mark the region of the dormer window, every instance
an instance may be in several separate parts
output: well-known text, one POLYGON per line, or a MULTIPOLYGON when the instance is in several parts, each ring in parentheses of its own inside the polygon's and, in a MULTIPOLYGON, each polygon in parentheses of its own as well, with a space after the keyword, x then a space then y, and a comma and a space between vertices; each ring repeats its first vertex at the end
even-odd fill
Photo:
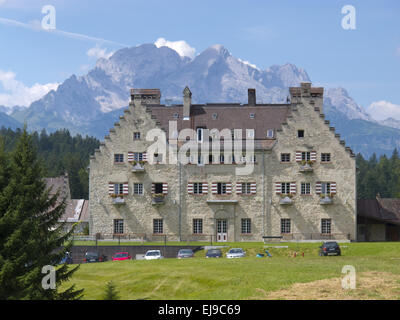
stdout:
POLYGON ((270 129, 268 130, 267 131, 267 138, 274 138, 274 130, 270 129))
POLYGON ((173 116, 174 119, 178 119, 179 118, 179 114, 178 113, 174 113, 173 116))
POLYGON ((255 113, 251 113, 249 114, 250 118, 250 119, 254 119, 255 117, 255 113))
POLYGON ((218 118, 218 114, 217 113, 213 113, 212 115, 212 119, 215 120, 218 118))

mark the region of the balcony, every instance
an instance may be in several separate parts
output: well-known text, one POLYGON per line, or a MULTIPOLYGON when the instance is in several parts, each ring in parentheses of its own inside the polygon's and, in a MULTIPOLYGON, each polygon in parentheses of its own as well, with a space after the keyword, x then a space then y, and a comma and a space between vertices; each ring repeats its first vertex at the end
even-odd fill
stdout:
POLYGON ((157 194, 153 195, 152 201, 152 205, 161 205, 165 203, 165 196, 162 194, 157 194))
POLYGON ((132 171, 134 173, 140 173, 145 171, 144 164, 143 164, 139 162, 133 164, 131 172, 132 171))
POLYGON ((284 195, 281 199, 279 203, 281 205, 292 205, 294 202, 290 196, 288 195, 284 195))
POLYGON ((126 203, 124 198, 120 196, 116 196, 118 197, 113 198, 112 202, 114 203, 112 204, 119 205, 124 204, 126 203))
POLYGON ((302 165, 300 167, 299 171, 304 173, 313 172, 313 170, 312 166, 310 162, 306 162, 308 163, 302 163, 302 165))
POLYGON ((332 197, 328 195, 325 195, 321 197, 320 202, 321 205, 328 205, 333 204, 333 199, 332 197))

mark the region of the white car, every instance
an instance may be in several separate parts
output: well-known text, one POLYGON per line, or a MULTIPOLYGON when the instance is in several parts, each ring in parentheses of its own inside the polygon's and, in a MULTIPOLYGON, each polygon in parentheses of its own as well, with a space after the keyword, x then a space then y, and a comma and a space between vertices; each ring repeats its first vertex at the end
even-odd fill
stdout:
POLYGON ((233 248, 229 250, 226 255, 227 258, 240 258, 245 257, 245 251, 241 248, 233 248))
POLYGON ((163 259, 164 257, 162 255, 160 250, 150 250, 146 252, 144 259, 147 260, 163 259))

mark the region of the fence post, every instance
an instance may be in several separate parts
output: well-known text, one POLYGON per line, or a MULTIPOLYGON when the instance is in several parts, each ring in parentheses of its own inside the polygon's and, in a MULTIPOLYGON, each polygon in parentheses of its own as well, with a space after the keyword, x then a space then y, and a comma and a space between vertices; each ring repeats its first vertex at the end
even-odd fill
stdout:
POLYGON ((118 235, 118 243, 120 246, 120 241, 121 237, 122 236, 118 235))
POLYGON ((213 243, 212 242, 212 237, 214 236, 210 235, 210 239, 211 247, 213 243))

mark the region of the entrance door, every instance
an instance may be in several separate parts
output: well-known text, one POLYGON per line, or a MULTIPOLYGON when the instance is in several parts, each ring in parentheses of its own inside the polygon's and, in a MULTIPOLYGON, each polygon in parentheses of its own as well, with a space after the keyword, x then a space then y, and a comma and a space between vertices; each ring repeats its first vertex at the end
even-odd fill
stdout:
POLYGON ((221 219, 217 220, 217 241, 220 242, 226 242, 227 240, 227 220, 225 219, 221 219))

